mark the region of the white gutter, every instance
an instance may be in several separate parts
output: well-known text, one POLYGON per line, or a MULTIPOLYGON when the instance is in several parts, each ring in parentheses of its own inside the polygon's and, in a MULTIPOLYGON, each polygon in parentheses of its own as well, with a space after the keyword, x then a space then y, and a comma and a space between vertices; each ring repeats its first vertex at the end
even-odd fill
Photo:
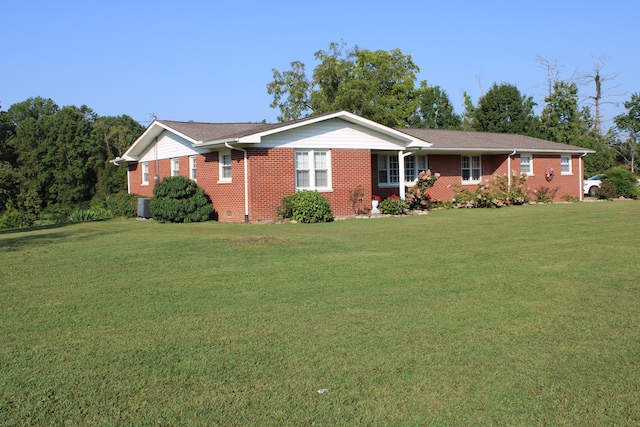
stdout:
POLYGON ((227 141, 223 144, 228 148, 232 150, 238 150, 243 152, 244 179, 244 191, 245 211, 245 215, 244 222, 247 223, 249 222, 249 215, 248 192, 248 154, 246 149, 231 146, 227 141))
POLYGON ((515 150, 510 154, 509 154, 507 159, 508 161, 508 190, 512 189, 511 188, 511 157, 516 154, 516 150, 515 150))

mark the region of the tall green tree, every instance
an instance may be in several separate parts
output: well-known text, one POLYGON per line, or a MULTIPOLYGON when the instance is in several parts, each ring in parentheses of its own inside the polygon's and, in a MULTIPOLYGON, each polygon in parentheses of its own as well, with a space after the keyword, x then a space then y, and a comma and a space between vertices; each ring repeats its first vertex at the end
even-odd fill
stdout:
POLYGON ((545 98, 546 105, 542 111, 540 118, 540 131, 541 137, 553 141, 568 144, 574 144, 577 139, 583 137, 589 133, 589 129, 584 112, 579 106, 578 89, 576 84, 562 81, 558 81, 553 84, 553 90, 551 94, 545 98))
POLYGON ((499 85, 494 83, 490 90, 478 100, 478 105, 474 112, 472 125, 475 130, 487 132, 510 133, 533 136, 538 136, 539 120, 532 109, 535 105, 532 98, 520 93, 516 86, 504 83, 499 85))
POLYGON ((417 108, 410 127, 438 129, 460 129, 462 125, 462 120, 460 116, 455 113, 447 93, 438 86, 429 86, 426 81, 422 81, 415 94, 417 108))
POLYGON ((638 155, 638 138, 640 135, 640 93, 633 93, 629 101, 624 101, 624 106, 627 112, 619 115, 613 119, 618 130, 624 134, 624 139, 619 145, 619 154, 630 164, 632 172, 635 172, 638 155))
POLYGON ((290 120, 331 111, 346 110, 392 127, 408 127, 415 116, 417 107, 415 86, 419 69, 410 56, 403 53, 398 49, 372 51, 355 48, 348 50, 344 44, 332 43, 327 51, 319 51, 314 55, 319 62, 310 80, 306 74, 304 64, 298 61, 292 62, 292 69, 284 72, 274 69, 273 74, 274 80, 266 86, 268 93, 273 96, 272 108, 279 108, 282 114, 277 119, 281 121, 290 120))
POLYGON ((103 153, 100 164, 96 166, 97 179, 95 195, 102 200, 112 194, 127 191, 127 168, 114 165, 109 161, 122 155, 127 149, 144 130, 144 127, 127 115, 117 116, 118 117, 109 116, 97 118, 94 122, 92 131, 91 138, 95 144, 101 147, 100 151, 103 153))

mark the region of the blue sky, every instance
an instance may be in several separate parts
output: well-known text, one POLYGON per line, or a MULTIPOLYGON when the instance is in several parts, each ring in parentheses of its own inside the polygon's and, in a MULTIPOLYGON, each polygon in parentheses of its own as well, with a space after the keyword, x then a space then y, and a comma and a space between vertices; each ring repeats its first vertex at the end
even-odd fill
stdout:
MULTIPOLYGON (((640 40, 636 26, 640 3, 636 0, 593 1, 540 0, 535 2, 501 1, 333 1, 312 2, 290 1, 119 1, 6 1, 0 18, 4 44, 0 65, 0 104, 4 110, 35 95, 53 99, 59 105, 87 105, 102 116, 128 115, 146 125, 152 112, 161 119, 219 122, 275 121, 279 112, 269 107, 271 100, 265 87, 272 79, 272 69, 289 70, 291 61, 302 60, 309 76, 316 64, 313 53, 327 49, 330 43, 344 41, 349 45, 371 50, 399 48, 421 68, 417 79, 439 86, 448 93, 458 113, 462 113, 462 91, 467 91, 475 102, 493 83, 510 82, 542 104, 547 79, 545 70, 535 61, 538 56, 561 64, 560 79, 593 72, 593 57, 609 57, 602 74, 618 76, 604 85, 610 94, 624 94, 608 100, 622 102, 640 90, 640 40)), ((624 111, 621 105, 605 109, 605 119, 624 111)), ((592 88, 580 87, 581 95, 593 94, 592 88)))

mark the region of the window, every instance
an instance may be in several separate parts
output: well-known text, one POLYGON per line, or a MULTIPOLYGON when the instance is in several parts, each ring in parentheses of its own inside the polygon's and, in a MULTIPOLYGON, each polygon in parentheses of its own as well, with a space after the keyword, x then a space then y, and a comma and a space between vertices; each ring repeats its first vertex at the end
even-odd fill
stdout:
POLYGON ((419 173, 428 169, 427 164, 427 156, 412 156, 414 155, 405 157, 404 161, 405 169, 405 183, 408 185, 414 185, 419 173))
POLYGON ((179 159, 177 158, 172 158, 171 161, 171 176, 179 176, 179 159))
POLYGON ((532 159, 532 155, 521 155, 520 158, 520 170, 521 174, 533 175, 532 159))
POLYGON ((330 168, 330 150, 296 150, 295 155, 296 181, 296 188, 300 189, 323 190, 327 191, 331 189, 330 168))
POLYGON ((232 166, 231 159, 232 159, 230 151, 222 152, 219 153, 219 182, 231 182, 232 176, 232 166))
POLYGON ((190 173, 190 179, 194 180, 195 182, 196 178, 196 156, 191 156, 189 157, 190 173))
POLYGON ((141 164, 142 172, 142 185, 148 185, 149 183, 149 169, 148 164, 149 163, 145 162, 141 164))
POLYGON ((378 184, 382 186, 386 185, 397 184, 399 183, 399 164, 397 155, 382 155, 378 154, 378 184))
POLYGON ((461 174, 463 183, 476 183, 480 182, 481 176, 481 160, 480 156, 462 156, 461 174))
MULTIPOLYGON (((397 155, 386 155, 378 154, 378 184, 381 186, 397 186, 399 183, 399 163, 397 155)), ((427 156, 415 156, 411 155, 404 157, 404 183, 407 185, 413 185, 420 171, 427 171, 427 156)))
POLYGON ((572 174, 571 156, 570 155, 564 156, 565 155, 561 156, 561 174, 565 174, 567 175, 572 174))

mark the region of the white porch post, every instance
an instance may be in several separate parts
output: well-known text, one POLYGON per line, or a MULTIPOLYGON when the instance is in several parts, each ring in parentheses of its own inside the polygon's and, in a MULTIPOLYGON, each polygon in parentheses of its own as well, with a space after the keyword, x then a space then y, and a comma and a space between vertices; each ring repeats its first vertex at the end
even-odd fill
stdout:
POLYGON ((405 171, 404 159, 405 155, 402 151, 398 151, 399 173, 399 195, 402 200, 406 200, 405 189, 405 185, 404 181, 405 171))

